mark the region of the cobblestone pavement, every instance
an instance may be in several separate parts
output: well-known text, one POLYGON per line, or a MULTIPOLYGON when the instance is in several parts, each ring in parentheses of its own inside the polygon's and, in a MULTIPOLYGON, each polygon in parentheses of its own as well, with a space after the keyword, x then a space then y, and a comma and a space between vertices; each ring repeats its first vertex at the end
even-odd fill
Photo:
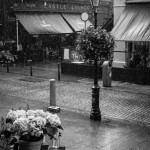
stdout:
POLYGON ((99 81, 100 88, 100 107, 102 115, 102 123, 91 121, 89 117, 91 106, 91 88, 93 85, 93 79, 86 79, 86 78, 61 75, 61 81, 57 81, 57 70, 56 66, 48 64, 41 64, 39 65, 33 65, 33 77, 29 77, 29 66, 19 66, 10 68, 10 73, 6 73, 6 68, 0 66, 0 117, 6 115, 10 108, 17 109, 21 107, 25 108, 28 103, 31 108, 41 109, 46 110, 49 105, 49 79, 54 78, 56 79, 56 94, 57 106, 61 106, 60 107, 62 111, 59 115, 61 119, 62 125, 66 128, 62 132, 61 145, 66 146, 66 150, 150 150, 150 131, 149 127, 150 123, 149 115, 150 97, 150 86, 145 86, 133 84, 117 82, 118 81, 112 81, 112 87, 106 88, 102 87, 102 83, 103 82, 99 81), (134 125, 136 124, 140 124, 140 126, 134 125), (128 123, 131 122, 132 124, 128 123))
MULTIPOLYGON (((61 81, 57 82, 57 64, 53 65, 54 64, 46 64, 42 64, 33 66, 33 77, 29 76, 29 66, 10 67, 10 73, 5 72, 6 68, 0 68, 0 85, 1 83, 0 90, 0 94, 6 94, 11 96, 20 97, 26 99, 35 100, 37 101, 49 103, 49 79, 54 78, 56 79, 56 93, 57 105, 66 109, 83 112, 90 113, 91 105, 91 88, 93 85, 93 79, 88 79, 81 77, 76 77, 64 75, 61 75, 61 81)), ((102 117, 106 118, 115 119, 122 121, 126 121, 150 126, 150 115, 149 117, 150 111, 149 109, 150 105, 150 87, 148 86, 139 85, 127 83, 123 83, 115 81, 112 81, 112 87, 106 88, 102 87, 102 81, 99 81, 100 88, 100 106, 102 117)))
MULTIPOLYGON (((62 109, 62 111, 58 114, 62 122, 64 129, 62 132, 62 135, 60 143, 61 146, 65 146, 67 150, 149 150, 150 148, 149 139, 150 141, 150 130, 149 128, 128 124, 123 123, 111 120, 103 119, 102 123, 91 121, 89 117, 88 113, 78 113, 71 110, 66 110, 62 109)), ((0 94, 0 116, 5 116, 7 113, 9 109, 13 108, 14 110, 18 109, 18 107, 26 108, 26 104, 28 103, 31 109, 41 109, 46 110, 47 106, 47 103, 34 100, 30 100, 25 98, 7 95, 5 94, 0 94)), ((48 144, 48 140, 46 140, 47 142, 48 144)))

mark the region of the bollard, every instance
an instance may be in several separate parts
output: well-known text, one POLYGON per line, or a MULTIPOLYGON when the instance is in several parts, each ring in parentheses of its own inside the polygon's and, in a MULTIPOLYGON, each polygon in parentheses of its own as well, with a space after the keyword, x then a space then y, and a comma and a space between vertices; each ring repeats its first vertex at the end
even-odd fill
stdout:
POLYGON ((46 62, 46 57, 47 53, 46 55, 46 49, 44 52, 45 64, 46 62))
POLYGON ((26 54, 24 53, 23 57, 24 55, 23 61, 24 59, 24 67, 26 64, 26 54))
POLYGON ((111 87, 111 67, 109 67, 109 62, 107 61, 105 61, 102 66, 102 75, 103 87, 111 87))
POLYGON ((60 81, 60 64, 58 62, 58 81, 60 81))
POLYGON ((50 79, 50 106, 56 106, 56 92, 55 79, 50 79))
POLYGON ((32 60, 31 60, 26 61, 30 64, 30 76, 32 76, 32 60))
POLYGON ((32 63, 31 61, 30 68, 30 76, 32 76, 32 63))
POLYGON ((9 61, 7 59, 7 73, 9 73, 9 61))

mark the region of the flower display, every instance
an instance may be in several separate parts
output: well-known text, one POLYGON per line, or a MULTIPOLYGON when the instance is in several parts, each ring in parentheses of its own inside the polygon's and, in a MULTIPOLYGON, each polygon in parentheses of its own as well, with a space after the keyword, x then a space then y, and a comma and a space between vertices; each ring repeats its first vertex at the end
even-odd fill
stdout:
POLYGON ((28 111, 23 110, 19 110, 13 111, 15 110, 10 110, 7 115, 5 121, 2 118, 3 122, 2 129, 0 132, 0 136, 4 135, 6 138, 15 137, 15 142, 18 140, 20 140, 28 142, 34 142, 42 140, 44 135, 45 134, 47 133, 48 135, 53 137, 54 136, 49 134, 47 129, 52 128, 50 127, 55 128, 55 135, 58 131, 58 129, 63 129, 61 125, 61 123, 60 119, 57 114, 54 114, 49 112, 45 112, 42 110, 26 110, 28 111))
POLYGON ((25 110, 15 110, 17 111, 10 110, 6 117, 6 118, 11 120, 12 122, 16 120, 18 118, 22 117, 26 117, 27 113, 25 110))
POLYGON ((61 123, 60 118, 56 115, 58 114, 48 114, 46 117, 46 118, 48 122, 49 124, 50 122, 50 126, 54 127, 58 126, 56 127, 61 127, 61 123))

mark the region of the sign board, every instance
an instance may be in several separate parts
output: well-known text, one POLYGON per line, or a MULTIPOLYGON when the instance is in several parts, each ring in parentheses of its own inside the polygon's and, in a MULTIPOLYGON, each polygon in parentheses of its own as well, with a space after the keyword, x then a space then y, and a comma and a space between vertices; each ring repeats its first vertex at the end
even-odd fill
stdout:
POLYGON ((81 14, 81 18, 83 21, 87 21, 88 19, 88 14, 85 12, 81 14))
POLYGON ((83 62, 84 61, 83 57, 78 51, 74 50, 72 50, 71 53, 71 61, 76 62, 83 62))
POLYGON ((66 60, 67 60, 71 62, 84 62, 84 60, 83 55, 78 52, 75 48, 76 47, 68 47, 70 48, 66 47, 68 48, 64 48, 64 52, 63 56, 64 54, 63 59, 66 60))
MULTIPOLYGON (((53 12, 76 13, 80 14, 85 12, 89 13, 87 14, 93 13, 92 7, 90 3, 82 2, 67 1, 63 2, 58 1, 54 1, 50 0, 52 1, 40 2, 31 2, 15 3, 13 6, 13 10, 18 12, 20 11, 24 11, 31 12, 29 11, 46 12, 53 12)), ((99 11, 96 13, 110 13, 110 9, 112 9, 112 3, 108 1, 100 1, 100 4, 97 11, 99 11)))
POLYGON ((33 3, 15 3, 13 6, 13 10, 16 11, 39 11, 37 12, 41 11, 54 12, 68 12, 79 13, 88 12, 88 13, 92 12, 92 8, 90 4, 84 3, 68 2, 70 3, 66 2, 61 3, 63 2, 35 2, 33 3))
POLYGON ((69 49, 64 49, 64 59, 69 59, 69 49))

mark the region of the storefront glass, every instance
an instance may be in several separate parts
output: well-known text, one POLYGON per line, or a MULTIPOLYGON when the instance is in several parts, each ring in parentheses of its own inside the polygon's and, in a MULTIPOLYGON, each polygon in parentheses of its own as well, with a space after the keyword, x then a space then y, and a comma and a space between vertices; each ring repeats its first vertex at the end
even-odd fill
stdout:
POLYGON ((141 69, 150 69, 150 42, 127 42, 128 48, 128 53, 126 53, 126 57, 127 65, 128 68, 141 69))

